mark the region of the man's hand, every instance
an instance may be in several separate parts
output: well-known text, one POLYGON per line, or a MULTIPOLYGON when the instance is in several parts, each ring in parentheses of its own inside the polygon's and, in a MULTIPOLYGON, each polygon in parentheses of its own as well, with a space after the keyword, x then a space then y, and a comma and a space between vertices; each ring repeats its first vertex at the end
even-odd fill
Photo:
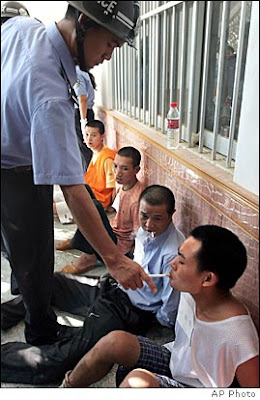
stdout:
POLYGON ((107 266, 111 275, 113 276, 115 280, 123 286, 125 290, 130 289, 135 290, 143 287, 143 281, 145 281, 150 288, 153 293, 157 293, 157 288, 152 280, 145 272, 140 265, 135 262, 124 255, 120 255, 117 260, 114 260, 113 265, 107 266))

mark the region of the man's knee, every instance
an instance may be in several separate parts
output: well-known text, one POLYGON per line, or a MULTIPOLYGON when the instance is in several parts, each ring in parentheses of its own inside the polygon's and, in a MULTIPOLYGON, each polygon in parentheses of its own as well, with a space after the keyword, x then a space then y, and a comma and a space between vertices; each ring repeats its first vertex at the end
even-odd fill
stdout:
POLYGON ((124 350, 127 342, 127 339, 130 334, 126 332, 118 330, 116 330, 109 333, 101 338, 98 343, 99 347, 103 350, 112 354, 114 354, 122 351, 123 348, 124 350))
POLYGON ((132 371, 126 376, 122 382, 119 387, 122 388, 150 388, 159 387, 159 383, 158 378, 154 374, 149 371, 142 369, 139 368, 132 371))
POLYGON ((138 360, 140 353, 140 346, 139 341, 136 336, 124 331, 115 330, 109 333, 105 336, 101 338, 95 347, 109 359, 115 363, 126 365, 124 366, 132 365, 138 360))

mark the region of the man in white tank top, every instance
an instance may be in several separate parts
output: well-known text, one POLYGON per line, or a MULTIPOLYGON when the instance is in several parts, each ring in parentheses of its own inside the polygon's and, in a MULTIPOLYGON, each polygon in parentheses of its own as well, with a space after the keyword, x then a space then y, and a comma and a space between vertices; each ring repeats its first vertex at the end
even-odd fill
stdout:
POLYGON ((182 293, 175 328, 175 341, 162 346, 146 338, 119 331, 114 331, 103 337, 80 361, 74 369, 66 374, 62 387, 86 387, 104 377, 115 363, 120 365, 117 372, 117 386, 125 387, 226 387, 237 385, 236 387, 259 387, 259 342, 257 332, 247 308, 231 294, 231 290, 245 270, 247 262, 246 249, 237 236, 227 229, 213 225, 206 225, 195 228, 179 249, 178 256, 171 261, 170 285, 182 293))

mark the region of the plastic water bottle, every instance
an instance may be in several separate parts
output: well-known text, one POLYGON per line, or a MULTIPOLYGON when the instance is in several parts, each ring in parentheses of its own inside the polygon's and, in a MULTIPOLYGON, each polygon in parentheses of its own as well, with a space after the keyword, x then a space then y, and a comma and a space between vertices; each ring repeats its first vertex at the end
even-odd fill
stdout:
POLYGON ((170 108, 167 114, 167 147, 171 149, 177 149, 179 144, 179 121, 180 117, 178 109, 178 105, 175 101, 170 103, 170 108))

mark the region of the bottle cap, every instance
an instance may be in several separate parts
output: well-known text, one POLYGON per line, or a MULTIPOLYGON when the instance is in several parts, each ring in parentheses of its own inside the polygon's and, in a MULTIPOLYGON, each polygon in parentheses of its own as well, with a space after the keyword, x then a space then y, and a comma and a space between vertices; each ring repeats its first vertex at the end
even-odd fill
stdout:
POLYGON ((176 102, 171 102, 170 105, 170 107, 177 107, 178 105, 178 103, 176 102))

